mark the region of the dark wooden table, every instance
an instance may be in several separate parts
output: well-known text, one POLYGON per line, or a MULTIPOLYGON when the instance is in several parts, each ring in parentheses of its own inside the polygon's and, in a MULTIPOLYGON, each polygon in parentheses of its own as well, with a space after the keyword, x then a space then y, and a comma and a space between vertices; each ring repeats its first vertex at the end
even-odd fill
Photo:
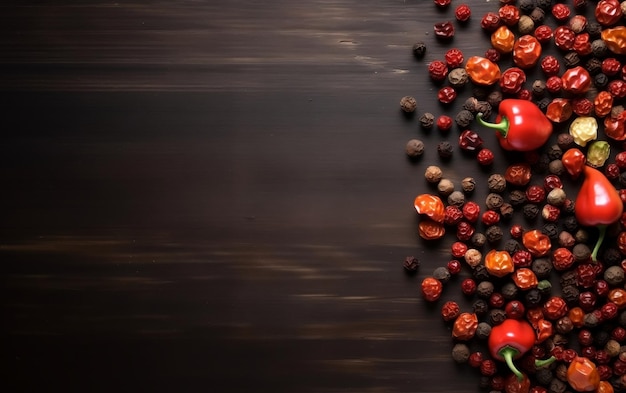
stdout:
MULTIPOLYGON (((438 11, 431 2, 414 0, 208 1, 138 1, 131 3, 14 1, 0 8, 0 106, 3 135, 0 144, 0 240, 2 323, 2 391, 7 392, 200 392, 464 392, 477 390, 478 374, 451 361, 450 329, 438 318, 438 308, 425 305, 418 291, 420 279, 447 262, 450 239, 430 247, 418 239, 413 197, 429 189, 422 176, 426 165, 439 165, 453 182, 472 175, 479 179, 476 201, 485 193, 484 176, 474 159, 457 155, 448 163, 441 162, 433 148, 439 140, 457 138, 454 129, 448 136, 420 131, 416 119, 407 119, 399 113, 399 99, 406 94, 419 98, 418 112, 454 113, 471 91, 464 91, 458 103, 445 111, 433 97, 437 90, 428 79, 425 65, 456 45, 470 55, 483 54, 490 44, 479 28, 480 15, 497 9, 497 1, 469 1, 474 17, 448 46, 434 42, 432 23, 452 19, 452 10, 438 11), (403 152, 405 143, 417 136, 429 147, 420 162, 410 163, 403 152), (407 255, 417 255, 423 264, 415 277, 405 276, 401 264, 407 255), (411 46, 420 39, 428 44, 428 53, 421 63, 412 57, 411 46)), ((452 287, 444 296, 453 299, 458 291, 452 287)), ((498 153, 495 169, 506 159, 498 153)), ((485 145, 498 149, 491 136, 485 145)))

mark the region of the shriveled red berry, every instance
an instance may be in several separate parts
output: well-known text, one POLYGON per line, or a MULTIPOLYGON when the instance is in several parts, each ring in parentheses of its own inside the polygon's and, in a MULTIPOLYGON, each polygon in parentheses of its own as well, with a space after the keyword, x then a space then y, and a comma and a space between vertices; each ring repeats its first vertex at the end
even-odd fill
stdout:
POLYGON ((546 44, 547 43, 551 40, 553 36, 553 32, 550 26, 546 25, 540 25, 535 29, 534 34, 535 38, 542 44, 546 44))
POLYGON ((506 304, 505 308, 505 312, 508 318, 515 319, 520 319, 524 317, 525 313, 525 309, 524 305, 521 301, 517 300, 511 300, 506 304))
POLYGON ((462 258, 468 250, 468 246, 464 243, 459 241, 455 241, 451 246, 451 253, 453 257, 458 258, 462 258))
POLYGON ((456 99, 457 95, 456 91, 451 87, 450 86, 446 86, 442 88, 441 88, 438 93, 438 99, 441 103, 445 104, 449 104, 451 103, 456 99))
POLYGON ((564 51, 572 50, 576 35, 572 29, 563 25, 556 28, 553 33, 555 45, 560 49, 564 51))
POLYGON ((478 220, 480 213, 480 206, 475 202, 471 201, 467 201, 463 206, 462 209, 463 215, 467 221, 471 222, 475 222, 478 220))
POLYGON ((540 64, 541 69, 546 76, 553 76, 558 74, 560 70, 560 65, 559 61, 555 56, 547 55, 541 59, 540 64))
POLYGON ((482 221, 485 225, 489 226, 497 224, 500 220, 500 214, 497 212, 493 210, 488 210, 483 213, 482 217, 482 221))
POLYGON ((522 237, 524 231, 522 226, 519 224, 515 224, 511 226, 510 231, 511 238, 518 239, 522 237))
POLYGON ((498 14, 497 14, 493 12, 488 12, 482 17, 481 22, 481 28, 487 31, 488 32, 492 32, 499 28, 501 26, 502 22, 498 14))
POLYGON ((478 163, 481 165, 486 166, 491 165, 494 161, 495 157, 493 152, 489 149, 488 148, 484 148, 479 151, 479 152, 477 156, 478 163))
POLYGON ((485 53, 484 57, 494 63, 498 63, 501 59, 501 55, 499 51, 494 48, 490 48, 485 51, 485 53))
POLYGON ((474 235, 475 229, 469 222, 463 220, 457 224, 457 230, 456 234, 457 238, 458 239, 462 241, 466 241, 470 240, 473 235, 474 235))
POLYGON ((446 63, 442 61, 438 60, 433 60, 428 66, 428 70, 430 78, 435 81, 440 81, 444 80, 447 76, 448 72, 448 67, 446 63))
POLYGON ((480 373, 485 376, 492 376, 496 374, 497 370, 497 365, 495 361, 491 359, 486 359, 481 362, 480 367, 480 373))
POLYGON ((447 264, 446 266, 451 275, 455 275, 459 273, 462 269, 462 265, 460 261, 458 260, 450 260, 447 264))
POLYGON ((620 72, 621 68, 621 64, 620 61, 615 58, 611 57, 603 60, 601 66, 602 72, 608 76, 612 76, 616 75, 620 72))
POLYGON ((466 4, 460 4, 455 10, 455 18, 460 22, 465 22, 469 20, 471 16, 471 11, 470 7, 466 4))
POLYGON ((434 0, 434 4, 439 7, 446 7, 450 5, 451 4, 451 0, 434 0))
POLYGON ((463 64, 464 58, 463 54, 461 50, 457 48, 454 48, 447 50, 444 56, 447 64, 450 69, 459 67, 463 64))
POLYGON ((479 351, 475 351, 477 352, 472 352, 469 357, 468 362, 470 366, 476 368, 480 367, 481 364, 484 359, 484 354, 479 351))
POLYGON ((443 287, 442 282, 433 277, 427 277, 422 280, 421 288, 424 299, 430 302, 433 302, 439 299, 442 293, 443 287))
POLYGON ((455 320, 460 314, 460 309, 459 304, 453 301, 446 301, 442 306, 441 311, 441 315, 443 320, 447 322, 455 320))
POLYGON ((437 122, 436 122, 438 130, 445 132, 450 130, 453 124, 453 119, 450 117, 446 115, 442 115, 437 118, 437 122))
POLYGON ((515 269, 522 268, 529 268, 532 264, 533 258, 531 253, 527 250, 522 249, 517 251, 513 253, 512 258, 514 265, 515 269))
POLYGON ((549 77, 546 82, 546 88, 550 93, 554 94, 558 93, 562 90, 563 84, 562 80, 559 76, 555 75, 549 77))
POLYGON ((476 291, 477 287, 476 283, 473 279, 469 278, 467 278, 462 281, 461 286, 461 290, 464 294, 469 296, 474 294, 476 291))
POLYGON ((519 21, 520 17, 520 13, 518 8, 513 5, 508 4, 501 7, 498 11, 498 15, 503 23, 510 27, 516 25, 519 21))
POLYGON ((474 151, 482 147, 483 143, 483 139, 481 138, 479 134, 471 130, 464 130, 459 136, 459 147, 463 150, 470 151, 474 151))
POLYGON ((453 24, 449 21, 435 23, 433 28, 435 36, 439 39, 444 40, 448 40, 454 37, 455 33, 455 29, 453 24))
POLYGON ((562 3, 557 3, 552 7, 551 12, 557 21, 562 22, 566 21, 570 16, 571 12, 571 11, 567 5, 562 3))
POLYGON ((444 211, 444 223, 447 225, 455 225, 459 223, 463 217, 463 214, 460 208, 456 206, 452 205, 447 205, 444 211))

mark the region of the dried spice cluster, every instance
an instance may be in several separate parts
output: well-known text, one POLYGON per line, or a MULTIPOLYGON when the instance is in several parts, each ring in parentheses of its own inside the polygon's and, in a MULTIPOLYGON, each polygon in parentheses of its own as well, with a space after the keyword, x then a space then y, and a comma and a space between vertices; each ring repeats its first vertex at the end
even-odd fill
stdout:
MULTIPOLYGON (((452 331, 452 359, 476 368, 481 376, 480 386, 489 391, 534 392, 588 391, 602 393, 626 390, 626 215, 623 207, 626 202, 626 115, 622 104, 626 96, 626 1, 608 0, 594 1, 500 0, 498 8, 481 16, 480 26, 492 46, 483 54, 465 54, 453 47, 455 28, 474 16, 468 4, 453 5, 451 0, 434 0, 435 6, 449 11, 454 20, 434 24, 433 28, 439 43, 450 47, 442 58, 427 64, 428 77, 439 87, 437 98, 444 106, 456 101, 458 89, 471 84, 474 93, 455 115, 423 113, 418 116, 420 127, 448 133, 456 124, 459 132, 457 148, 471 154, 485 168, 494 162, 494 155, 511 151, 516 161, 509 163, 504 173, 493 173, 484 179, 465 178, 458 187, 437 165, 425 168, 424 177, 437 191, 417 195, 413 204, 419 217, 419 236, 427 242, 451 235, 450 260, 421 281, 421 295, 426 302, 441 302, 440 314, 452 331), (457 285, 453 277, 464 275, 459 290, 472 306, 466 311, 457 301, 441 299, 446 286, 457 285), (494 128, 502 151, 493 151, 483 146, 483 138, 469 126, 494 128), (475 187, 486 187, 489 193, 483 202, 471 201, 475 187), (531 82, 527 78, 535 69, 543 76, 531 82), (578 190, 570 196, 566 191, 567 185, 578 190), (544 53, 547 46, 553 47, 553 55, 544 53), (514 217, 523 217, 523 224, 517 223, 514 217)), ((425 143, 413 138, 406 146, 406 154, 415 159, 423 155, 425 143)), ((416 99, 406 95, 400 102, 404 113, 419 113, 416 99)), ((455 147, 446 140, 436 146, 440 159, 450 159, 455 147)), ((418 258, 407 257, 403 266, 409 273, 419 270, 418 258)), ((419 61, 427 51, 424 42, 414 44, 413 53, 419 61)))

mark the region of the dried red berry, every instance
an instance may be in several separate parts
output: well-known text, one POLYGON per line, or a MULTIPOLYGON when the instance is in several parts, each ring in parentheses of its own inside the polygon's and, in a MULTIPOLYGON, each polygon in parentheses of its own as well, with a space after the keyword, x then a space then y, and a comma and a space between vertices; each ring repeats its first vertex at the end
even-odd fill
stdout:
POLYGON ((447 64, 449 68, 456 68, 461 66, 464 60, 464 57, 462 51, 457 48, 452 48, 447 51, 444 56, 447 64))
POLYGON ((557 21, 562 22, 566 21, 570 16, 571 12, 568 6, 562 3, 557 3, 552 7, 551 12, 557 21))
POLYGON ((455 31, 453 24, 449 21, 442 22, 434 24, 434 33, 437 38, 444 40, 448 40, 454 37, 455 31))
POLYGON ((438 60, 433 60, 428 66, 428 70, 430 78, 435 81, 440 81, 444 80, 447 76, 448 72, 448 67, 446 63, 442 61, 438 60))
POLYGON ((571 50, 573 47, 576 35, 572 29, 566 26, 560 26, 555 29, 553 34, 554 38, 555 45, 560 49, 566 51, 571 50))
POLYGON ((462 4, 457 7, 455 11, 455 15, 456 19, 460 22, 465 22, 469 20, 471 16, 471 11, 470 7, 466 4, 462 4))
POLYGON ((495 158, 494 154, 491 150, 487 148, 482 148, 479 152, 477 156, 477 159, 480 165, 487 166, 492 164, 495 158))
POLYGON ((481 138, 479 134, 471 130, 465 130, 460 134, 459 139, 459 147, 463 150, 470 151, 474 151, 482 147, 483 143, 483 139, 481 138))
POLYGON ((450 130, 453 124, 453 119, 450 117, 446 115, 443 115, 439 116, 436 123, 439 130, 445 132, 450 130))
POLYGON ((534 34, 535 38, 542 44, 546 44, 547 43, 551 40, 553 36, 553 32, 551 28, 549 26, 545 25, 540 25, 542 26, 539 26, 535 29, 534 34))
POLYGON ((488 12, 482 17, 481 22, 481 28, 487 31, 488 32, 492 32, 494 31, 501 26, 502 23, 500 18, 498 14, 492 12, 488 12))

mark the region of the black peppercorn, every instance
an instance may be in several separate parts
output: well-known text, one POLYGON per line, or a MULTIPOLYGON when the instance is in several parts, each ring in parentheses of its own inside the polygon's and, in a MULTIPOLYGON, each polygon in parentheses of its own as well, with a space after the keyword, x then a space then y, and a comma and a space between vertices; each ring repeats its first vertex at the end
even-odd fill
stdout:
POLYGON ((521 250, 521 245, 517 240, 513 239, 506 239, 508 240, 504 243, 503 250, 508 252, 511 256, 520 250, 521 250))
POLYGON ((548 391, 551 393, 564 393, 567 387, 567 386, 564 382, 557 378, 553 378, 549 385, 548 391))
POLYGON ((528 290, 525 295, 525 301, 528 307, 535 307, 539 305, 540 305, 542 298, 541 292, 540 290, 536 288, 531 288, 533 289, 528 290))
POLYGON ((521 12, 525 14, 529 14, 536 6, 535 0, 519 0, 518 3, 518 7, 521 12))
POLYGON ((567 286, 563 286, 561 292, 561 296, 565 301, 568 305, 578 304, 578 299, 580 292, 576 286, 574 285, 565 285, 567 286))
POLYGON ((490 88, 478 86, 476 86, 472 91, 472 95, 479 100, 485 100, 490 91, 490 88))
POLYGON ((404 261, 404 265, 403 263, 404 268, 407 273, 414 273, 418 270, 420 263, 418 259, 416 257, 412 256, 407 256, 404 261))
POLYGON ((473 113, 475 113, 477 112, 476 108, 478 103, 478 100, 474 97, 471 97, 467 98, 463 105, 463 109, 469 111, 473 113))
POLYGON ((578 222, 575 216, 571 215, 564 217, 562 221, 563 229, 567 231, 567 232, 574 233, 578 228, 578 222))
POLYGON ((548 278, 552 270, 553 266, 552 261, 548 258, 537 258, 533 260, 531 267, 532 271, 534 272, 538 279, 543 279, 548 278))
POLYGON ((490 387, 491 385, 491 377, 481 375, 479 380, 479 384, 478 385, 480 389, 486 389, 490 387))
POLYGON ((555 223, 549 222, 550 223, 546 223, 543 225, 541 230, 543 234, 547 235, 553 241, 558 239, 559 230, 557 225, 555 223))
POLYGON ((533 96, 537 98, 541 98, 544 97, 546 89, 546 84, 544 81, 540 80, 535 80, 532 85, 532 90, 533 96))
POLYGON ((602 71, 602 62, 600 59, 593 57, 588 60, 585 65, 586 70, 590 73, 589 74, 593 76, 597 74, 602 71))
POLYGON ((505 311, 501 309, 493 309, 489 311, 488 319, 489 323, 491 326, 495 326, 499 325, 506 320, 507 317, 505 311))
POLYGON ((558 144, 553 144, 548 148, 547 153, 548 157, 552 160, 556 160, 561 158, 563 154, 562 150, 558 144))
POLYGON ((580 57, 577 52, 567 52, 563 57, 563 63, 566 68, 572 68, 577 66, 580 65, 580 61, 581 61, 580 57))
POLYGON ((432 113, 426 112, 419 119, 420 125, 421 123, 422 128, 426 129, 430 129, 433 127, 435 119, 434 115, 432 113))
POLYGON ((452 156, 453 152, 453 147, 451 143, 447 141, 441 141, 437 146, 437 150, 440 157, 444 159, 448 159, 452 156))
POLYGON ((550 98, 546 97, 545 97, 537 101, 537 105, 542 112, 545 113, 547 109, 547 108, 552 101, 550 98))
POLYGON ((507 220, 512 218, 514 213, 514 209, 512 205, 508 203, 503 203, 501 207, 500 208, 500 213, 501 217, 503 220, 507 220))
POLYGON ((557 137, 557 144, 560 148, 563 151, 568 149, 574 146, 574 139, 572 135, 568 133, 559 133, 557 137))
POLYGON ((524 192, 520 190, 514 190, 509 193, 509 203, 514 207, 519 207, 525 204, 527 200, 524 192))
POLYGON ((482 316, 486 315, 489 309, 488 303, 484 300, 482 299, 478 299, 473 303, 472 308, 474 313, 478 316, 482 316))
POLYGON ((477 327, 476 333, 475 334, 478 339, 484 340, 488 338, 491 332, 491 325, 485 322, 480 322, 477 327))
POLYGON ((501 293, 506 300, 511 300, 516 298, 519 292, 519 290, 517 286, 512 282, 506 282, 501 288, 501 293))
POLYGON ((548 385, 554 377, 552 372, 551 372, 549 368, 543 367, 542 368, 538 368, 535 374, 535 378, 536 378, 538 383, 542 385, 548 385))
POLYGON ((423 154, 425 147, 424 143, 420 140, 416 139, 412 139, 407 142, 407 143, 405 147, 405 151, 407 155, 411 158, 415 158, 414 159, 419 157, 423 154))
POLYGON ((560 283, 562 288, 572 285, 573 286, 577 285, 576 272, 571 270, 570 270, 563 272, 560 277, 560 283))
POLYGON ((484 246, 487 240, 485 235, 483 233, 477 232, 472 235, 471 242, 471 244, 476 248, 480 248, 484 246))
POLYGON ((537 218, 539 214, 539 207, 534 204, 528 203, 523 206, 522 210, 524 217, 528 220, 533 220, 537 218))
POLYGON ((618 181, 621 187, 626 187, 626 171, 621 173, 618 179, 618 181))
POLYGON ((607 75, 603 73, 599 73, 594 76, 593 81, 594 79, 594 84, 598 89, 602 89, 608 85, 609 79, 607 75))
POLYGON ((584 315, 583 319, 583 323, 585 327, 592 328, 596 327, 599 323, 599 321, 597 317, 594 313, 588 313, 584 315))
POLYGON ((538 7, 535 7, 531 12, 529 15, 535 24, 537 26, 543 23, 545 17, 545 13, 544 10, 538 7))
POLYGON ((606 265, 610 266, 619 264, 622 260, 620 251, 617 249, 613 247, 609 247, 604 251, 602 259, 605 265, 606 265))
POLYGON ((492 210, 496 210, 496 211, 503 205, 504 201, 503 197, 499 194, 495 193, 492 192, 487 195, 485 202, 487 209, 492 210))
POLYGON ((491 116, 492 112, 492 106, 486 101, 478 101, 475 108, 476 108, 476 112, 479 112, 483 114, 483 118, 487 118, 487 119, 491 116))
POLYGON ((485 299, 487 299, 493 294, 494 290, 494 285, 492 282, 488 281, 482 281, 477 285, 476 289, 476 293, 478 297, 485 299))
POLYGON ((577 262, 583 262, 588 260, 591 256, 591 249, 586 244, 582 243, 578 243, 573 247, 572 252, 572 253, 574 257, 577 262))
POLYGON ((540 155, 538 160, 532 165, 532 170, 533 168, 534 172, 539 174, 544 173, 549 169, 549 166, 551 161, 547 154, 544 153, 540 155))
POLYGON ((552 4, 552 0, 535 0, 536 7, 539 7, 540 9, 547 10, 551 8, 552 4))
POLYGON ((617 286, 623 283, 625 277, 624 270, 619 266, 611 266, 605 270, 603 276, 604 280, 611 286, 617 286))
POLYGON ((484 265, 480 264, 476 266, 475 266, 472 272, 472 274, 473 278, 477 281, 485 281, 491 279, 491 275, 490 274, 487 270, 484 265))
POLYGON ((469 110, 463 109, 457 113, 456 118, 455 116, 455 121, 459 128, 464 129, 468 127, 474 119, 474 115, 469 110))
POLYGON ((486 99, 487 102, 491 105, 492 109, 497 108, 503 99, 503 96, 501 92, 497 90, 490 92, 486 99))
POLYGON ((433 273, 433 277, 445 284, 446 283, 450 280, 451 274, 447 268, 445 267, 439 267, 435 269, 433 273))
POLYGON ((420 41, 414 44, 412 50, 413 54, 416 58, 421 59, 423 58, 426 52, 426 45, 424 42, 420 41))
POLYGON ((467 362, 470 356, 470 351, 469 347, 465 344, 461 343, 456 343, 458 344, 455 344, 452 350, 452 357, 455 362, 459 363, 463 363, 467 362))
POLYGON ((485 234, 486 237, 488 242, 493 244, 498 242, 502 240, 503 235, 503 231, 502 230, 499 226, 495 225, 491 225, 486 229, 485 234))
POLYGON ((597 21, 589 20, 586 27, 586 30, 590 37, 590 38, 594 39, 599 38, 603 29, 603 26, 599 23, 597 21))
POLYGON ((594 343, 599 347, 604 347, 610 339, 610 333, 604 330, 594 331, 594 343))
POLYGON ((608 49, 608 48, 605 41, 601 39, 596 39, 591 42, 591 47, 593 56, 601 58, 605 57, 607 53, 608 49))

